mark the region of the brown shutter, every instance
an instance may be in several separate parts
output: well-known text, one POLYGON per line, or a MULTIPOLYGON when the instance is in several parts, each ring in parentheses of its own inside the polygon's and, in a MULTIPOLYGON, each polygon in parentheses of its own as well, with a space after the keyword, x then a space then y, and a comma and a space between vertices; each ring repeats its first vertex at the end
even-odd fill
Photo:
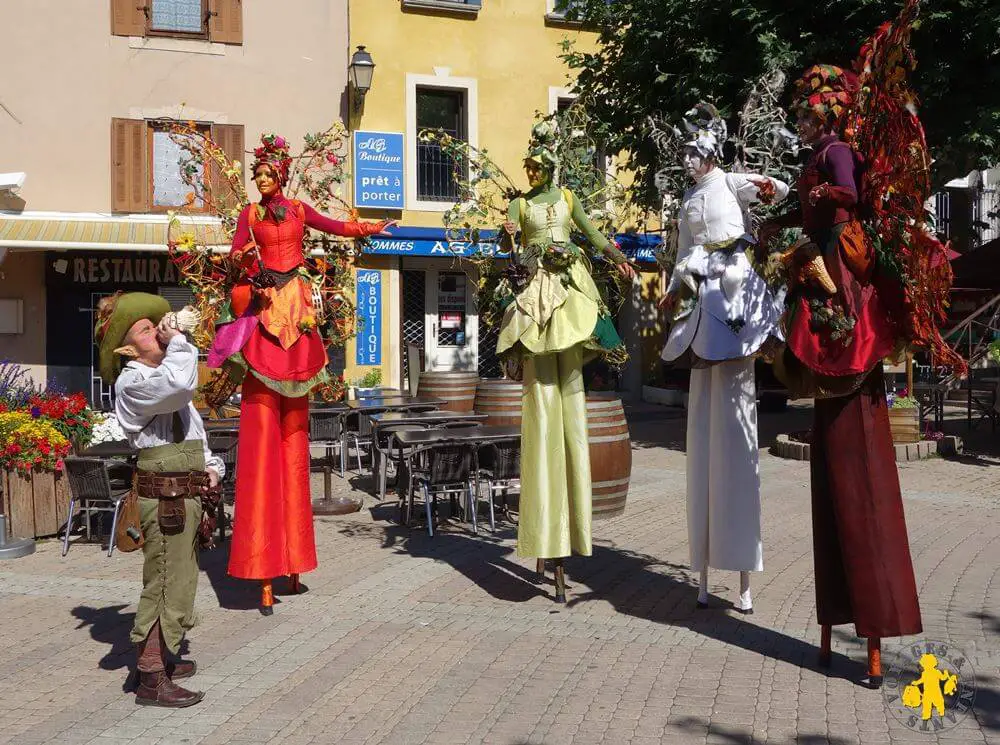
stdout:
MULTIPOLYGON (((240 161, 245 170, 247 166, 244 149, 244 125, 213 124, 211 128, 211 138, 223 151, 230 161, 240 161)), ((216 199, 227 199, 230 195, 230 189, 227 181, 219 171, 214 162, 211 167, 209 184, 216 199)))
POLYGON ((111 0, 112 34, 122 36, 144 36, 146 32, 146 16, 143 10, 153 0, 111 0))
POLYGON ((112 156, 112 210, 116 212, 146 212, 149 208, 148 177, 147 125, 144 120, 116 119, 112 120, 111 152, 112 156))
POLYGON ((209 0, 210 15, 208 24, 210 41, 230 44, 243 44, 243 35, 242 0, 209 0))

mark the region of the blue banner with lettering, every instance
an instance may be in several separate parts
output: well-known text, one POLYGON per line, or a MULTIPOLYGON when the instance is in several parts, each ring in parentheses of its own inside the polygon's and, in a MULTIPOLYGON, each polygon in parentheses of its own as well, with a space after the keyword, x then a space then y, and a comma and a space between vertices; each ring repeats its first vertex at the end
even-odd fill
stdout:
POLYGON ((382 273, 377 270, 357 269, 356 281, 357 312, 361 323, 361 329, 356 339, 356 365, 381 366, 381 335, 382 313, 381 299, 382 273))
MULTIPOLYGON (((389 231, 393 234, 388 237, 371 237, 363 249, 364 253, 379 255, 455 257, 465 258, 479 252, 496 253, 503 255, 493 241, 493 233, 483 232, 480 243, 457 242, 448 240, 443 228, 423 228, 407 226, 396 226, 389 231)), ((632 260, 641 263, 655 263, 654 252, 663 240, 655 233, 630 233, 618 235, 616 239, 625 255, 632 260)))
POLYGON ((401 133, 355 131, 354 136, 353 159, 354 181, 354 205, 359 208, 384 208, 402 210, 404 206, 404 137, 401 133))

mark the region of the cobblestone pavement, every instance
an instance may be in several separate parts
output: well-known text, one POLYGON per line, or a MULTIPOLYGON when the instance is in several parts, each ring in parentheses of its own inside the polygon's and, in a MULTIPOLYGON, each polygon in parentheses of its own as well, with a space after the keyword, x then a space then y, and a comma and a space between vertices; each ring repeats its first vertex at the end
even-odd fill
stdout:
MULTIPOLYGON (((432 538, 389 521, 395 510, 368 500, 361 514, 316 520, 320 568, 306 577, 309 594, 285 598, 270 619, 257 614, 255 586, 225 577, 226 549, 205 554, 197 604, 203 622, 190 634, 190 652, 200 664, 191 686, 207 693, 202 705, 177 711, 139 707, 122 691, 131 657, 128 636, 139 588, 139 556, 116 554, 110 559, 95 545, 75 544, 63 559, 55 541, 43 542, 32 557, 0 564, 0 743, 287 743, 493 743, 507 745, 702 743, 1000 743, 1000 490, 1000 462, 988 458, 938 459, 899 466, 926 638, 948 641, 964 650, 976 673, 975 716, 939 734, 916 733, 890 715, 880 694, 854 684, 863 673, 864 651, 849 626, 835 629, 835 663, 829 674, 814 667, 819 628, 815 625, 807 463, 781 460, 762 452, 765 572, 754 576, 755 615, 743 617, 731 609, 739 584, 735 572, 711 574, 712 609, 694 611, 695 589, 687 564, 682 411, 644 407, 631 413, 634 459, 627 511, 622 517, 595 524, 595 555, 568 561, 570 604, 554 605, 551 584, 532 583, 532 562, 514 557, 513 528, 475 537, 457 520, 432 538)), ((761 443, 770 443, 777 432, 808 426, 808 410, 761 415, 761 443)), ((370 485, 355 475, 333 483, 341 492, 370 485)), ((901 640, 886 640, 887 659, 901 640)))

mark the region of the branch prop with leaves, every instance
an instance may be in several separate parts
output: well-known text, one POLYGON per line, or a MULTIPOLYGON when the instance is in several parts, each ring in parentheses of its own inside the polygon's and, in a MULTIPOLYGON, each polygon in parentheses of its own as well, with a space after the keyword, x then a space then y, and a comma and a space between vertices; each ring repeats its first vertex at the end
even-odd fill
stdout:
MULTIPOLYGON (((183 283, 192 289, 202 319, 192 335, 195 345, 204 350, 211 346, 217 324, 229 321, 229 297, 236 284, 247 279, 245 269, 206 241, 209 228, 195 224, 186 224, 181 214, 173 212, 169 216, 168 255, 179 271, 183 283)), ((170 129, 170 138, 182 148, 181 171, 184 180, 192 189, 187 201, 189 205, 200 202, 208 212, 219 217, 226 236, 231 242, 239 215, 250 202, 243 184, 241 162, 230 160, 218 144, 192 123, 177 122, 170 129), (205 179, 206 172, 217 177, 205 179)), ((307 230, 303 243, 303 263, 298 271, 311 284, 317 323, 327 346, 342 346, 357 333, 357 315, 350 297, 353 286, 354 239, 339 240, 307 230)), ((294 157, 285 193, 290 199, 308 199, 317 210, 339 212, 342 219, 353 221, 358 216, 343 196, 343 186, 348 177, 346 168, 349 134, 339 121, 323 132, 305 135, 302 153, 294 157)), ((235 387, 222 370, 208 386, 216 398, 235 387)), ((332 401, 343 396, 343 381, 338 381, 320 394, 332 401)))

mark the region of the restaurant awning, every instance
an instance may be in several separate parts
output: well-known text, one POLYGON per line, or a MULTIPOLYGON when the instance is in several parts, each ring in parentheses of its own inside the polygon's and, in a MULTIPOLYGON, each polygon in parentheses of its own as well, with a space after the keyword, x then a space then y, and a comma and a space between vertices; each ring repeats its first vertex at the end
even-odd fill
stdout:
MULTIPOLYGON (((166 215, 128 215, 124 216, 90 213, 25 212, 0 214, 0 248, 22 251, 29 250, 59 251, 74 250, 142 251, 165 252, 167 248, 168 221, 166 215)), ((193 232, 200 244, 229 248, 229 242, 218 219, 201 216, 182 216, 179 230, 193 232)))

